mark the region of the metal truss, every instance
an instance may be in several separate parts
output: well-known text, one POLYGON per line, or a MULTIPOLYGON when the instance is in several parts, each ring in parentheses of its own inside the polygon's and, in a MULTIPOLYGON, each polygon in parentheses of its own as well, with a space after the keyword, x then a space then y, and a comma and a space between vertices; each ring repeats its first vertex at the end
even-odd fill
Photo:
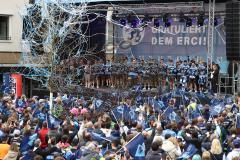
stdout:
POLYGON ((208 60, 207 62, 209 63, 208 67, 209 65, 212 66, 213 59, 214 45, 213 40, 214 42, 214 26, 215 10, 215 0, 209 0, 209 13, 208 18, 209 16, 208 21, 208 53, 207 58, 208 56, 208 60))

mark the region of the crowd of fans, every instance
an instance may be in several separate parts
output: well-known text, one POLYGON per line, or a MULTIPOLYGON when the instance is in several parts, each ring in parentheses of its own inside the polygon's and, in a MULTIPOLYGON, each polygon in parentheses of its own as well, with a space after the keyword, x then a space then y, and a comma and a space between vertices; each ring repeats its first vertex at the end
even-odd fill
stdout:
MULTIPOLYGON (((231 103, 225 103, 223 109, 216 114, 211 114, 211 104, 204 104, 201 109, 197 107, 199 102, 193 100, 181 108, 174 106, 174 99, 168 100, 168 106, 174 110, 180 118, 176 121, 168 118, 163 112, 156 112, 151 104, 143 103, 136 106, 135 112, 138 117, 134 120, 126 120, 123 116, 120 120, 109 113, 102 113, 101 116, 95 116, 93 101, 88 101, 80 100, 79 106, 67 106, 63 103, 67 96, 58 96, 54 101, 54 110, 50 110, 48 96, 41 100, 37 96, 27 99, 24 95, 16 99, 10 95, 5 95, 1 98, 0 109, 0 160, 13 160, 17 159, 24 160, 74 160, 78 159, 83 160, 99 160, 122 159, 126 160, 135 159, 158 160, 163 159, 171 160, 180 159, 205 160, 220 160, 224 159, 231 160, 236 160, 240 159, 240 120, 238 114, 240 107, 240 96, 234 98, 231 103), (144 138, 144 146, 143 148, 144 156, 133 155, 127 144, 133 142, 140 133, 144 138), (189 118, 189 112, 194 113, 197 109, 201 110, 201 114, 196 117, 189 118)), ((133 104, 132 100, 127 100, 121 104, 130 108, 133 104)))

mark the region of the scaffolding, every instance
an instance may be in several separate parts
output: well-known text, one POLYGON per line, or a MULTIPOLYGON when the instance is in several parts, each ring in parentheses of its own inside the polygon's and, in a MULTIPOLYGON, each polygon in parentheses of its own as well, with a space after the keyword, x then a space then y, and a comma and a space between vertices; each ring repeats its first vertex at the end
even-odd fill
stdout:
POLYGON ((227 74, 221 74, 219 75, 218 86, 218 93, 221 94, 227 95, 228 94, 232 94, 236 95, 239 91, 240 93, 240 62, 236 61, 234 61, 232 67, 232 73, 231 75, 227 74))

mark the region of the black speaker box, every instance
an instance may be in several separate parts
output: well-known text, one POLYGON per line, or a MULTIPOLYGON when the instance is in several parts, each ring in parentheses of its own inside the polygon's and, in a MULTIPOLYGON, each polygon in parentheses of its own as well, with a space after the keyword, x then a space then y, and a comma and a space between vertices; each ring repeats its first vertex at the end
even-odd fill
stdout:
POLYGON ((231 61, 239 61, 240 59, 240 3, 238 2, 227 2, 225 7, 226 7, 225 27, 226 29, 226 49, 227 59, 231 61))

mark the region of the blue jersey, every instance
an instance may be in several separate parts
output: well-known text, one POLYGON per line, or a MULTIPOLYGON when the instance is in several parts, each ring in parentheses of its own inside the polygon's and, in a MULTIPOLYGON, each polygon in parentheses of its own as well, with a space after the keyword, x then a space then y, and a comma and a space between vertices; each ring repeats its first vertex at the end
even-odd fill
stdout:
POLYGON ((170 64, 170 65, 167 66, 168 73, 171 74, 176 74, 177 70, 176 72, 176 67, 175 66, 170 64))
POLYGON ((180 69, 181 67, 181 73, 187 74, 188 68, 189 70, 189 65, 187 64, 181 64, 180 69))
POLYGON ((200 85, 204 85, 206 82, 206 75, 199 75, 198 84, 200 85))
POLYGON ((191 67, 188 72, 189 72, 189 76, 191 79, 196 78, 197 72, 197 67, 191 67))

